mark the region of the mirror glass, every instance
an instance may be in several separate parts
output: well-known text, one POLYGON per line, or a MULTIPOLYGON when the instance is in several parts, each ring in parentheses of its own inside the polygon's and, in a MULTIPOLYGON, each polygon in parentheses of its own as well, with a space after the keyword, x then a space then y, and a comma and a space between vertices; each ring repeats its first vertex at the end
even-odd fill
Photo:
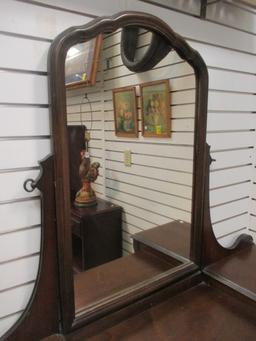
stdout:
MULTIPOLYGON (((67 129, 69 138, 71 221, 75 299, 76 312, 155 276, 175 268, 189 261, 193 171, 195 96, 195 81, 194 70, 172 50, 148 72, 134 72, 125 67, 121 54, 121 29, 110 34, 99 36, 91 41, 71 47, 66 58, 67 129), (96 205, 94 193, 97 199, 96 205)), ((146 54, 153 38, 152 33, 140 28, 134 60, 138 61, 146 54)))

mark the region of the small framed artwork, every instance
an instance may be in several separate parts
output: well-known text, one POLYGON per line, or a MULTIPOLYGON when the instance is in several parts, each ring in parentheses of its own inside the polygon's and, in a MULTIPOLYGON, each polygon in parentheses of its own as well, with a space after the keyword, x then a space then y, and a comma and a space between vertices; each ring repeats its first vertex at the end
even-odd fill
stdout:
POLYGON ((70 48, 67 53, 65 64, 65 82, 66 88, 77 88, 89 85, 94 85, 96 82, 96 77, 99 60, 101 46, 102 44, 102 33, 96 37, 84 43, 75 45, 70 48))
POLYGON ((146 137, 171 137, 171 126, 170 99, 170 91, 169 80, 163 80, 159 81, 145 83, 140 85, 141 101, 142 125, 142 135, 146 137))
POLYGON ((115 130, 116 136, 123 137, 138 137, 138 120, 136 100, 136 87, 125 87, 123 88, 113 89, 112 93, 113 93, 114 118, 115 124, 115 130))

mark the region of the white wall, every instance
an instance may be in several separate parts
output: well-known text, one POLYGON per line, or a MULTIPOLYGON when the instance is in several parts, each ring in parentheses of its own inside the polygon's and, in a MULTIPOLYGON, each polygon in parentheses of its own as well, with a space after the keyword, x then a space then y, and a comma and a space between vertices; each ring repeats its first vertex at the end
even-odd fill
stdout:
MULTIPOLYGON (((255 123, 255 57, 256 44, 255 39, 255 13, 231 7, 229 13, 236 13, 236 20, 230 21, 228 15, 220 17, 218 12, 211 13, 211 20, 224 22, 226 26, 207 21, 203 21, 171 10, 167 10, 138 0, 110 0, 106 3, 100 0, 72 0, 45 0, 30 2, 5 0, 0 2, 0 40, 2 44, 0 59, 0 88, 0 181, 1 187, 0 222, 0 334, 4 333, 17 319, 25 308, 32 289, 37 269, 39 251, 40 213, 38 192, 29 196, 22 189, 23 180, 29 177, 35 177, 38 172, 37 161, 47 154, 50 150, 46 60, 48 49, 53 38, 64 29, 72 25, 79 25, 91 21, 91 15, 104 15, 127 9, 145 11, 157 15, 167 22, 175 30, 187 38, 190 44, 200 51, 209 68, 210 77, 208 141, 212 146, 213 155, 218 161, 212 166, 211 179, 211 211, 217 236, 222 236, 220 240, 229 242, 230 238, 249 228, 255 231, 254 216, 254 200, 250 200, 248 185, 252 182, 254 169, 255 123), (252 213, 249 224, 248 212, 252 213), (238 30, 227 26, 237 26, 238 30)), ((255 200, 255 189, 251 195, 255 200)))

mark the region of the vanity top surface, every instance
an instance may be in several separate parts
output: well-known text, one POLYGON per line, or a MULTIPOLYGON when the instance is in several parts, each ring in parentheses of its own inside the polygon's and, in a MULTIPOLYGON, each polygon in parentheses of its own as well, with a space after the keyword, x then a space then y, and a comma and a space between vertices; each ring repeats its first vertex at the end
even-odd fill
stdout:
POLYGON ((209 266, 205 269, 207 273, 211 274, 217 277, 225 279, 235 284, 235 286, 243 289, 248 290, 254 295, 256 301, 256 282, 255 278, 256 260, 256 246, 254 243, 252 246, 231 255, 223 258, 219 261, 209 266))
POLYGON ((178 221, 175 221, 162 225, 143 231, 131 236, 135 240, 154 248, 159 251, 168 254, 174 253, 187 259, 189 259, 190 253, 190 246, 191 226, 189 223, 178 221))
POLYGON ((72 210, 71 209, 72 216, 74 216, 81 219, 82 218, 85 216, 93 215, 98 214, 102 214, 102 213, 114 210, 118 210, 122 208, 121 207, 108 201, 98 198, 97 199, 97 205, 95 205, 87 207, 77 207, 73 205, 72 210))
MULTIPOLYGON (((249 341, 254 341, 256 338, 256 319, 255 310, 233 296, 220 290, 202 283, 165 301, 106 330, 99 334, 85 339, 88 341, 105 341, 110 340, 115 341, 119 340, 136 341, 146 340, 177 341, 240 341, 244 340, 249 341)), ((85 340, 76 336, 67 339, 70 340, 85 340)))

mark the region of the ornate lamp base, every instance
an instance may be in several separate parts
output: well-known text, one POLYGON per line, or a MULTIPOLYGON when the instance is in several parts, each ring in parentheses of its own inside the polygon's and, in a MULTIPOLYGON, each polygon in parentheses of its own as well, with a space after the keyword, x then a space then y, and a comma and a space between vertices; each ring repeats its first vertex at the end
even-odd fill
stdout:
POLYGON ((80 207, 88 207, 92 206, 97 205, 97 199, 95 193, 92 188, 91 186, 91 182, 90 181, 86 181, 85 183, 84 181, 82 188, 77 192, 76 197, 74 203, 75 206, 80 207))

